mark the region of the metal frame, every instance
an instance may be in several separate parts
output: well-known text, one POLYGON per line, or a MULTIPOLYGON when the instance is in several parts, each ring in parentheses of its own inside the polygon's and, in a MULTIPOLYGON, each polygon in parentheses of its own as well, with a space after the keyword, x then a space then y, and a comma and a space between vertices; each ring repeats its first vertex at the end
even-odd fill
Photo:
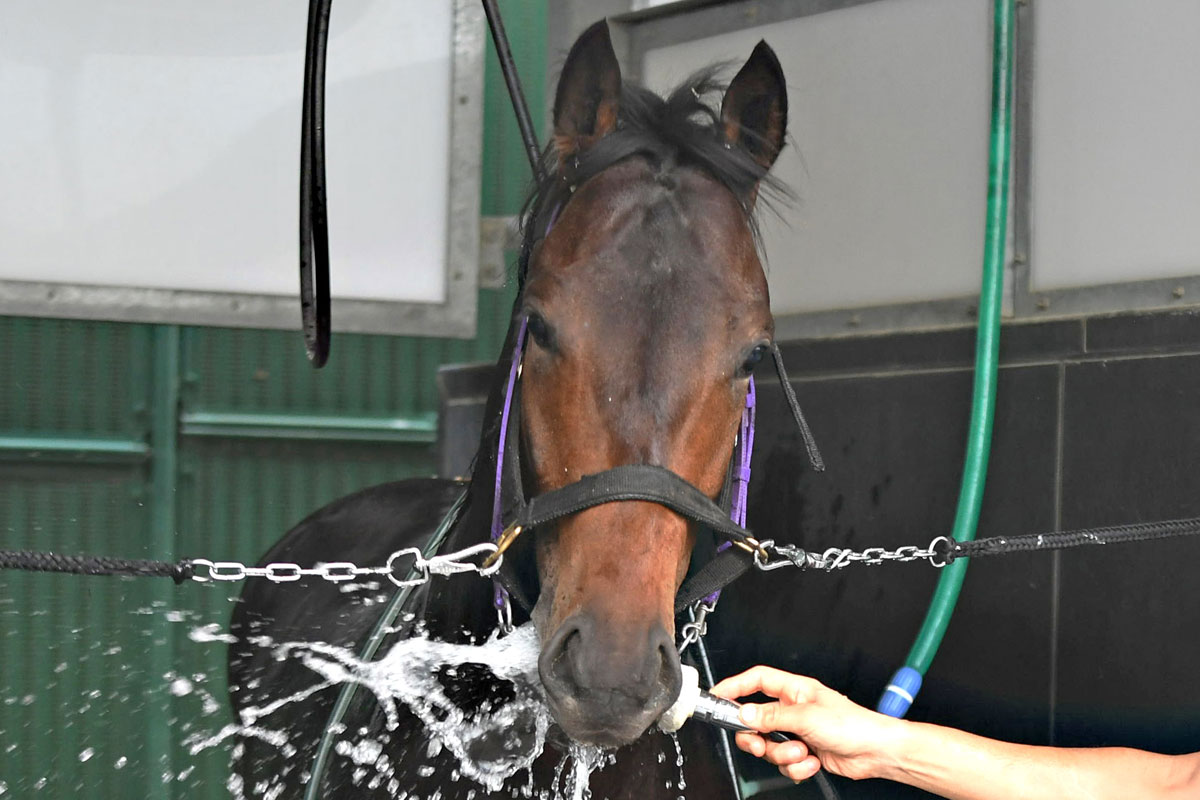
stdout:
MULTIPOLYGON (((1035 68, 1032 0, 1018 0, 1013 192, 1011 257, 1006 275, 1005 319, 1026 321, 1106 313, 1195 307, 1200 306, 1200 274, 1172 279, 1153 279, 1034 292, 1028 255, 1031 232, 1032 119, 1030 111, 1035 68)), ((606 0, 601 4, 587 0, 563 0, 550 6, 550 53, 565 53, 571 42, 596 15, 608 12, 623 74, 632 80, 641 79, 641 63, 649 50, 719 34, 883 0, 686 0, 646 9, 644 0, 606 0)), ((907 330, 959 327, 975 322, 977 295, 905 303, 780 314, 776 316, 776 335, 781 339, 819 338, 907 330)))
MULTIPOLYGON (((331 311, 335 332, 403 334, 470 338, 475 335, 480 237, 480 204, 485 37, 482 12, 476 0, 454 0, 448 219, 445 302, 433 303, 333 299, 331 311)), ((301 324, 297 297, 6 280, 0 280, 0 314, 67 318, 298 330, 301 324)))

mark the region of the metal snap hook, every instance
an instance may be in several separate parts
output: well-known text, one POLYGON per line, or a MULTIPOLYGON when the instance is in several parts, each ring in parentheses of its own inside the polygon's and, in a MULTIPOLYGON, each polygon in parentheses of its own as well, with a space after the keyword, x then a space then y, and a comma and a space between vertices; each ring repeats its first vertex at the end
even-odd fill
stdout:
POLYGON ((503 531, 496 541, 496 550, 487 557, 482 563, 481 568, 485 570, 490 569, 523 531, 524 526, 514 523, 503 531))

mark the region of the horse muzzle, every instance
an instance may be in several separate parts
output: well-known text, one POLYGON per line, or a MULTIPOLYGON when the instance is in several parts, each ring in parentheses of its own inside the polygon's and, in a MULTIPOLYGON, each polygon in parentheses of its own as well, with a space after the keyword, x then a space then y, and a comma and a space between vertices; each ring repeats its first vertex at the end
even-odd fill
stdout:
POLYGON ((675 700, 681 687, 680 662, 670 635, 657 621, 639 632, 631 632, 628 625, 613 626, 611 631, 585 612, 566 619, 544 646, 539 659, 539 672, 552 713, 566 734, 576 741, 610 747, 628 744, 643 734, 675 700))

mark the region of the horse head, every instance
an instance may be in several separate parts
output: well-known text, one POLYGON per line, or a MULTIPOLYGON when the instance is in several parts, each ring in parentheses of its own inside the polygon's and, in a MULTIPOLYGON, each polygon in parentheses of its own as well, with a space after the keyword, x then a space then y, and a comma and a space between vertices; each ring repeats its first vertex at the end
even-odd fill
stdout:
MULTIPOLYGON (((515 313, 527 320, 520 398, 522 463, 527 491, 542 494, 619 465, 647 464, 665 467, 715 499, 725 482, 751 370, 767 351, 773 332, 766 279, 758 255, 753 212, 761 184, 785 141, 786 89, 777 58, 762 42, 726 89, 717 112, 702 101, 714 85, 709 75, 698 75, 665 98, 623 83, 605 23, 586 31, 570 50, 557 88, 547 175, 533 206, 528 237, 527 266, 515 313)), ((576 740, 616 746, 633 740, 654 723, 679 692, 680 664, 674 641, 674 599, 689 564, 696 533, 682 516, 653 502, 608 502, 561 519, 536 531, 536 562, 541 591, 532 615, 541 636, 540 675, 552 710, 561 727, 576 740)))

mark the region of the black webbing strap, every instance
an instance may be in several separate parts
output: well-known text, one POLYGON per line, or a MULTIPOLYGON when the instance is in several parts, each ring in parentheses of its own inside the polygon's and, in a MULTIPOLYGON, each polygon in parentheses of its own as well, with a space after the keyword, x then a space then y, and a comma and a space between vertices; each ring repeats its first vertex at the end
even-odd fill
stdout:
POLYGON ((189 560, 174 562, 89 556, 73 556, 44 552, 22 551, 0 551, 0 569, 14 569, 28 571, 66 573, 70 574, 145 577, 168 577, 180 584, 194 576, 194 568, 189 560))
POLYGON ((656 465, 623 465, 592 475, 585 476, 576 482, 530 499, 511 522, 528 529, 601 504, 623 501, 644 501, 657 503, 673 510, 690 520, 703 524, 719 534, 735 541, 744 541, 751 536, 748 531, 732 521, 720 507, 694 486, 669 470, 656 465))
POLYGON ((731 547, 717 553, 694 574, 686 579, 676 594, 675 613, 679 614, 694 603, 727 586, 750 569, 753 564, 752 554, 740 548, 731 547))
MULTIPOLYGON (((582 478, 576 482, 533 498, 519 510, 510 523, 532 528, 601 504, 631 500, 657 503, 673 510, 691 521, 702 524, 721 537, 740 542, 751 538, 749 531, 733 522, 725 509, 711 500, 691 484, 667 469, 651 465, 625 465, 582 478)), ((726 586, 746 572, 753 564, 753 556, 743 548, 732 547, 718 553, 685 581, 676 596, 675 611, 679 613, 693 603, 726 586)), ((501 579, 517 603, 528 610, 537 599, 510 571, 501 570, 501 579)))
POLYGON ((799 405, 797 397, 785 370, 782 354, 777 343, 771 342, 772 355, 776 371, 788 405, 794 420, 801 434, 811 466, 816 471, 825 471, 825 465, 817 447, 815 439, 799 405))

